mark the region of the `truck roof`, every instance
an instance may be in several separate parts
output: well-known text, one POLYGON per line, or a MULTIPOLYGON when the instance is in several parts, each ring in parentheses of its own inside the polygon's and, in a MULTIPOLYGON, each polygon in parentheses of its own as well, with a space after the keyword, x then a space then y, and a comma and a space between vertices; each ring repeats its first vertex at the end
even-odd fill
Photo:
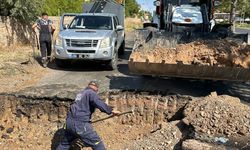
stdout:
POLYGON ((110 17, 117 16, 115 14, 107 13, 83 13, 75 15, 78 16, 106 16, 110 17))

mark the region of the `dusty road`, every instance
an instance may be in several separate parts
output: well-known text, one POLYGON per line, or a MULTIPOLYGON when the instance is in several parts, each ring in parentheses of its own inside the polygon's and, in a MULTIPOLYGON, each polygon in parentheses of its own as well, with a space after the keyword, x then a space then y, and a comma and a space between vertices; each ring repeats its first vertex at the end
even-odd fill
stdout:
POLYGON ((236 33, 248 33, 250 36, 250 29, 240 28, 236 28, 235 32, 236 30, 236 33))
POLYGON ((100 92, 109 90, 107 89, 116 90, 134 90, 157 91, 167 91, 168 93, 185 95, 198 96, 207 96, 210 92, 217 91, 218 94, 228 94, 245 98, 247 101, 250 92, 248 88, 249 88, 249 84, 233 83, 225 82, 200 81, 180 79, 172 79, 156 77, 148 77, 136 76, 130 75, 128 70, 127 61, 131 52, 133 45, 133 34, 129 33, 126 37, 126 50, 124 55, 120 57, 119 61, 118 70, 114 71, 107 71, 103 65, 95 63, 79 62, 73 63, 71 67, 65 68, 64 69, 58 68, 53 62, 48 68, 50 73, 44 76, 36 85, 36 86, 56 84, 71 84, 76 85, 80 87, 85 87, 88 82, 93 79, 97 79, 101 83, 101 87, 100 92))
POLYGON ((238 33, 244 33, 244 34, 248 33, 248 44, 250 44, 250 29, 240 28, 236 28, 235 32, 238 33))

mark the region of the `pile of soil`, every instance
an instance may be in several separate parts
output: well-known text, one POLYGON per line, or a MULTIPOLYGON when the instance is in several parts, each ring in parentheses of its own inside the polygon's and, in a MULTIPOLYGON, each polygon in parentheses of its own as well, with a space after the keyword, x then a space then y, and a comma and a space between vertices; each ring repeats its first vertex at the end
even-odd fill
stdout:
POLYGON ((155 44, 157 45, 152 47, 152 42, 151 46, 143 45, 137 49, 131 54, 130 58, 137 62, 145 62, 147 58, 151 63, 161 63, 165 59, 165 63, 174 64, 180 63, 187 64, 207 65, 210 66, 220 66, 237 67, 250 68, 250 46, 239 44, 237 40, 230 38, 218 40, 199 40, 189 43, 181 44, 177 44, 176 48, 168 48, 160 42, 155 42, 161 44, 155 44), (153 50, 146 50, 149 48, 153 48, 153 50))
POLYGON ((135 140, 131 145, 131 149, 135 149, 142 150, 146 149, 159 150, 157 149, 166 150, 178 149, 189 150, 217 149, 225 150, 229 148, 232 149, 249 149, 250 137, 250 116, 249 114, 250 108, 248 105, 242 104, 238 98, 233 97, 225 95, 219 96, 218 97, 216 93, 212 93, 210 96, 198 98, 194 98, 192 101, 188 102, 183 111, 184 118, 180 121, 164 122, 162 127, 154 133, 146 135, 143 138, 135 140))
POLYGON ((174 121, 176 122, 167 123, 163 123, 161 126, 161 129, 151 134, 149 134, 140 139, 138 139, 131 143, 129 149, 144 150, 149 150, 147 149, 154 150, 167 150, 180 149, 180 142, 182 138, 182 133, 178 127, 177 128, 178 121, 174 121))
POLYGON ((195 132, 204 133, 208 135, 213 135, 215 136, 220 135, 224 135, 228 137, 243 136, 250 137, 250 107, 240 102, 240 99, 226 95, 218 96, 215 94, 204 98, 200 98, 192 101, 188 103, 183 112, 185 117, 183 120, 187 125, 194 127, 195 132))

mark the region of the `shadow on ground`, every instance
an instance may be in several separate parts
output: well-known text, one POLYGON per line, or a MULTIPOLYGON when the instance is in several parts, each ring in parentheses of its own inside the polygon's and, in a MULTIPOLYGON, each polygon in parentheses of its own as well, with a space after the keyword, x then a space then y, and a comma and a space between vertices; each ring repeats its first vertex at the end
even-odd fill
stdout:
MULTIPOLYGON (((65 129, 61 128, 59 129, 58 129, 54 135, 52 140, 51 143, 51 150, 56 150, 56 149, 60 143, 61 140, 63 140, 65 132, 65 129)), ((77 138, 71 143, 70 148, 69 150, 81 150, 82 148, 86 148, 89 147, 83 144, 85 143, 81 143, 83 142, 78 138, 77 138)))
POLYGON ((187 95, 194 96, 196 97, 209 95, 213 90, 212 90, 209 82, 203 81, 188 80, 175 78, 163 78, 159 77, 141 76, 108 76, 106 77, 110 79, 110 84, 109 89, 114 90, 132 90, 145 91, 166 92, 170 94, 174 94, 187 95))
MULTIPOLYGON (((99 61, 93 61, 79 60, 75 60, 69 61, 65 67, 58 67, 55 62, 54 59, 52 62, 48 63, 48 68, 55 70, 70 71, 74 71, 85 72, 90 71, 94 72, 103 71, 112 71, 107 67, 107 63, 106 63, 99 61)), ((126 48, 126 50, 123 55, 120 55, 118 59, 118 64, 125 63, 127 63, 127 59, 128 60, 131 53, 131 49, 133 48, 126 48)), ((36 58, 36 61, 42 66, 40 59, 41 58, 36 58)))

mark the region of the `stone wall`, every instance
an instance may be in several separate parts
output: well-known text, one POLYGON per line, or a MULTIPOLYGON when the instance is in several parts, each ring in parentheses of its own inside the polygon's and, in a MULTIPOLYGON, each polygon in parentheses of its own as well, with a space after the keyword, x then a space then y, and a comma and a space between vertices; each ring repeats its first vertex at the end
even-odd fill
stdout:
POLYGON ((31 33, 32 33, 31 26, 26 24, 23 24, 19 22, 15 19, 10 17, 0 17, 0 45, 5 46, 9 46, 15 44, 20 44, 18 43, 24 44, 28 44, 32 38, 31 33))
MULTIPOLYGON (((4 46, 9 46, 17 44, 30 44, 35 43, 35 36, 34 32, 32 32, 31 24, 26 24, 19 22, 15 19, 11 17, 6 17, 0 16, 0 46, 6 47, 4 46)), ((49 18, 53 21, 57 28, 59 28, 59 23, 60 17, 51 17, 49 18)))

